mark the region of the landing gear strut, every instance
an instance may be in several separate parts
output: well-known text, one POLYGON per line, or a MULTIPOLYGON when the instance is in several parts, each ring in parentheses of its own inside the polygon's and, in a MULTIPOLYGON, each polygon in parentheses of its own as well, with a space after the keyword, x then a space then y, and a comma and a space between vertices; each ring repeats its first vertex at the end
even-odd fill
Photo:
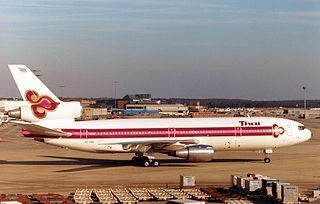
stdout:
POLYGON ((138 166, 149 167, 149 166, 158 167, 160 165, 160 161, 159 163, 155 158, 148 156, 134 156, 132 159, 132 163, 134 166, 138 166))
POLYGON ((271 149, 265 149, 264 151, 265 155, 264 162, 266 163, 270 163, 271 161, 271 160, 268 156, 272 154, 273 152, 273 150, 271 149))

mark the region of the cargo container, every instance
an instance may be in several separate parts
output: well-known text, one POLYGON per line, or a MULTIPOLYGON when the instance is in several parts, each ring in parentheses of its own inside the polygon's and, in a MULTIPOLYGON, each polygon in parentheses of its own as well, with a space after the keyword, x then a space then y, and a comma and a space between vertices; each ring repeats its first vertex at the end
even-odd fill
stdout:
POLYGON ((180 175, 180 188, 183 189, 181 188, 195 187, 196 183, 195 178, 195 176, 188 176, 180 175))
POLYGON ((240 175, 231 175, 231 184, 232 188, 237 188, 237 178, 242 176, 240 175))
POLYGON ((281 200, 282 196, 281 198, 281 194, 282 188, 281 187, 285 185, 290 185, 290 183, 273 182, 272 182, 272 192, 273 198, 280 200, 281 200))
POLYGON ((275 182, 279 182, 279 180, 278 179, 268 178, 264 178, 260 181, 262 181, 262 185, 261 189, 264 196, 272 196, 272 183, 275 182))
POLYGON ((297 186, 287 185, 282 185, 281 188, 281 200, 283 203, 287 203, 298 202, 298 197, 299 195, 298 188, 297 186))
POLYGON ((249 193, 251 192, 260 191, 261 189, 261 180, 257 179, 246 178, 245 180, 244 178, 245 182, 245 191, 249 193))
POLYGON ((237 188, 240 192, 241 191, 245 189, 245 179, 248 179, 248 177, 239 176, 238 178, 237 176, 237 188))
POLYGON ((313 198, 319 198, 320 196, 320 189, 315 189, 317 190, 313 190, 312 193, 313 198))

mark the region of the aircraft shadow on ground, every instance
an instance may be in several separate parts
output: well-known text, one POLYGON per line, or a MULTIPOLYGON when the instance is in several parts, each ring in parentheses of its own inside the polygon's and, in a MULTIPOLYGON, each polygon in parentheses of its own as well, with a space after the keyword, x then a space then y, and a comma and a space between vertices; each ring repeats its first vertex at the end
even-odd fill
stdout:
MULTIPOLYGON (((29 161, 12 161, 0 160, 0 165, 20 165, 43 166, 82 166, 80 167, 74 168, 55 171, 56 172, 76 172, 92 170, 98 169, 119 167, 128 166, 132 166, 131 161, 132 160, 103 159, 89 158, 69 157, 63 156, 51 156, 41 155, 42 158, 58 159, 60 160, 41 160, 35 161, 37 160, 29 161)), ((176 159, 159 159, 161 166, 170 167, 195 167, 202 163, 196 163, 181 159, 176 159)), ((214 159, 209 163, 220 163, 224 162, 228 163, 233 162, 260 162, 264 160, 258 159, 236 159, 232 158, 232 159, 225 158, 223 159, 214 159)), ((139 168, 144 168, 142 167, 136 167, 139 168)))

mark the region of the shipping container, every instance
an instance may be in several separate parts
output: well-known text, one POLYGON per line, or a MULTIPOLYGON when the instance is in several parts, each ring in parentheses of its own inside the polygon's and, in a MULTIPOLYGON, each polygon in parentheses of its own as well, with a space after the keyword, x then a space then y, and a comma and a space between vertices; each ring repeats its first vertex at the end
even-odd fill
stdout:
POLYGON ((263 178, 262 181, 262 185, 261 189, 264 196, 272 196, 272 183, 275 182, 279 182, 279 180, 278 179, 268 178, 263 178))
POLYGON ((253 192, 261 190, 261 180, 257 179, 254 179, 248 178, 246 179, 245 180, 245 191, 248 192, 253 192))
POLYGON ((272 192, 273 198, 280 200, 281 200, 281 193, 282 189, 281 186, 286 185, 290 185, 290 183, 273 182, 272 182, 272 192))
POLYGON ((299 195, 298 188, 297 186, 287 185, 282 185, 281 188, 282 189, 281 192, 281 200, 283 203, 294 202, 298 202, 298 197, 299 195))
POLYGON ((237 178, 242 176, 240 175, 231 175, 231 185, 233 188, 237 188, 237 178))
POLYGON ((237 189, 241 191, 245 189, 245 179, 249 179, 246 177, 241 176, 237 177, 237 189))

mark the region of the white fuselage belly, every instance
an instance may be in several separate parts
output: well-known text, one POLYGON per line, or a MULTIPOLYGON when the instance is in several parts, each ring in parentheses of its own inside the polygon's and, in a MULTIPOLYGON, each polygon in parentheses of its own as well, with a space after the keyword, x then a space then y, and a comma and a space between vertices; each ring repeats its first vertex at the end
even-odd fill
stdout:
POLYGON ((297 128, 303 124, 290 120, 277 118, 259 117, 253 118, 185 118, 155 119, 123 119, 95 121, 82 121, 70 123, 52 123, 48 121, 41 122, 41 125, 52 128, 60 129, 63 131, 70 131, 74 134, 69 138, 49 139, 45 139, 46 143, 54 145, 83 151, 96 152, 131 152, 131 149, 125 149, 122 143, 153 141, 172 140, 197 140, 199 144, 211 145, 216 150, 254 150, 271 149, 296 144, 309 139, 310 131, 306 129, 302 131, 297 128), (282 131, 281 134, 275 135, 280 127, 282 131))

